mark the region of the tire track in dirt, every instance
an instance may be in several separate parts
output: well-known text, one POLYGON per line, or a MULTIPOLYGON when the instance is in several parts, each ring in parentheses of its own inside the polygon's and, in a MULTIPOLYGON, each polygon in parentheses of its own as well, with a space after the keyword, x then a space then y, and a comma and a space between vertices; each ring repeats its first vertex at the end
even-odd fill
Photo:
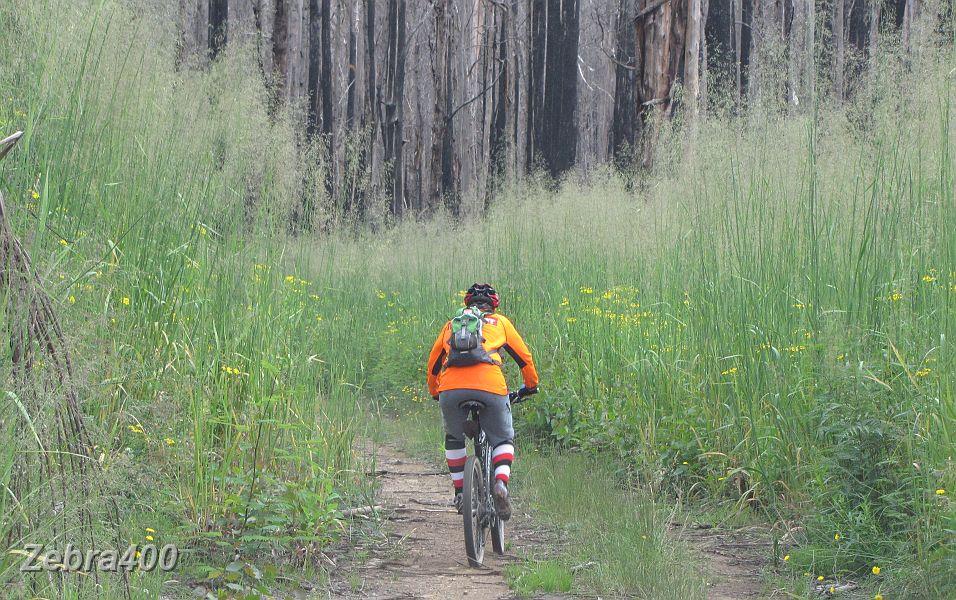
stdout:
POLYGON ((381 506, 386 519, 390 551, 380 552, 351 572, 362 582, 348 590, 339 590, 342 598, 368 598, 380 600, 422 600, 460 598, 499 600, 515 598, 504 578, 504 567, 521 560, 512 553, 531 543, 533 534, 525 525, 531 520, 521 512, 520 500, 516 502, 515 513, 506 530, 506 554, 500 557, 492 552, 490 538, 487 543, 483 568, 468 567, 463 541, 462 518, 451 505, 451 485, 447 473, 424 461, 413 458, 393 447, 385 445, 374 448, 376 475, 381 485, 376 502, 381 506))

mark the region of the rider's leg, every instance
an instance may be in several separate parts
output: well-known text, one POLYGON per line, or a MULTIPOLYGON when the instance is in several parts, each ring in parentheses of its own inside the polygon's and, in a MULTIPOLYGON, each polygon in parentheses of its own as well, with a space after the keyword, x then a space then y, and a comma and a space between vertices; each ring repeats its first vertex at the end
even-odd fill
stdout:
POLYGON ((480 398, 485 403, 487 408, 481 414, 481 424, 492 449, 492 462, 495 473, 495 479, 507 484, 510 478, 511 466, 514 459, 514 432, 510 400, 507 395, 502 396, 480 392, 485 395, 480 398))
POLYGON ((443 392, 439 395, 439 400, 442 411, 445 433, 445 455, 452 481, 456 494, 461 492, 463 484, 463 473, 466 460, 466 449, 464 431, 464 424, 468 412, 458 407, 460 400, 455 391, 443 392))
POLYGON ((446 432, 451 433, 448 415, 458 418, 451 407, 457 408, 458 403, 465 400, 477 400, 483 402, 486 407, 481 413, 481 426, 487 437, 492 450, 492 461, 494 468, 496 481, 492 491, 494 497, 497 514, 504 520, 508 520, 512 513, 507 485, 510 478, 511 465, 514 457, 514 434, 510 401, 508 395, 499 395, 477 390, 451 390, 440 395, 444 415, 446 415, 446 432))
POLYGON ((509 492, 507 486, 510 479, 511 467, 514 456, 514 434, 510 401, 507 396, 502 396, 494 405, 494 410, 485 410, 482 417, 482 427, 488 437, 492 450, 492 462, 494 470, 495 484, 492 490, 497 514, 502 520, 506 521, 510 519, 512 511, 509 492))

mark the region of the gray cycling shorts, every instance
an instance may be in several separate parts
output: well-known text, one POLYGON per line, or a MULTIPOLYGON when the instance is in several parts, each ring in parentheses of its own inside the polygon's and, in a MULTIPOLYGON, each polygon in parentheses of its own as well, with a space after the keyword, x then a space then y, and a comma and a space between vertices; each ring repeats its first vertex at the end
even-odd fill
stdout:
POLYGON ((498 395, 479 390, 462 389, 444 391, 439 394, 439 402, 442 410, 445 432, 456 439, 464 441, 464 424, 469 414, 469 410, 458 407, 459 403, 469 400, 477 400, 483 402, 487 407, 480 412, 480 422, 492 448, 504 442, 513 442, 514 434, 510 401, 508 395, 498 395))

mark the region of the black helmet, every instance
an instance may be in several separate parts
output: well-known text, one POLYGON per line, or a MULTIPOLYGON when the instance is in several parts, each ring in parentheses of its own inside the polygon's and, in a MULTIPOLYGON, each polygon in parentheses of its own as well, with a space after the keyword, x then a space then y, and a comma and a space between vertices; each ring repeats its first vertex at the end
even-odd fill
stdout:
POLYGON ((489 304, 493 309, 498 307, 500 302, 498 294, 494 287, 486 283, 474 283, 467 291, 464 300, 465 306, 470 306, 474 304, 489 304))

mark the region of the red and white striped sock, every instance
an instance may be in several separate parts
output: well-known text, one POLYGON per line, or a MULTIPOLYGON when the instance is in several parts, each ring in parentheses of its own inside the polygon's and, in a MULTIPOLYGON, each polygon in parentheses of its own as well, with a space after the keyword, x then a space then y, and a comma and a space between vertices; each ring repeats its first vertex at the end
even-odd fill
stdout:
POLYGON ((492 454, 492 462, 494 469, 495 479, 503 481, 506 485, 509 482, 511 467, 514 457, 514 445, 509 441, 500 444, 493 449, 492 454))
POLYGON ((445 455, 454 488, 456 492, 461 492, 463 485, 463 474, 464 468, 467 458, 467 452, 465 446, 465 442, 446 435, 445 446, 445 455))

